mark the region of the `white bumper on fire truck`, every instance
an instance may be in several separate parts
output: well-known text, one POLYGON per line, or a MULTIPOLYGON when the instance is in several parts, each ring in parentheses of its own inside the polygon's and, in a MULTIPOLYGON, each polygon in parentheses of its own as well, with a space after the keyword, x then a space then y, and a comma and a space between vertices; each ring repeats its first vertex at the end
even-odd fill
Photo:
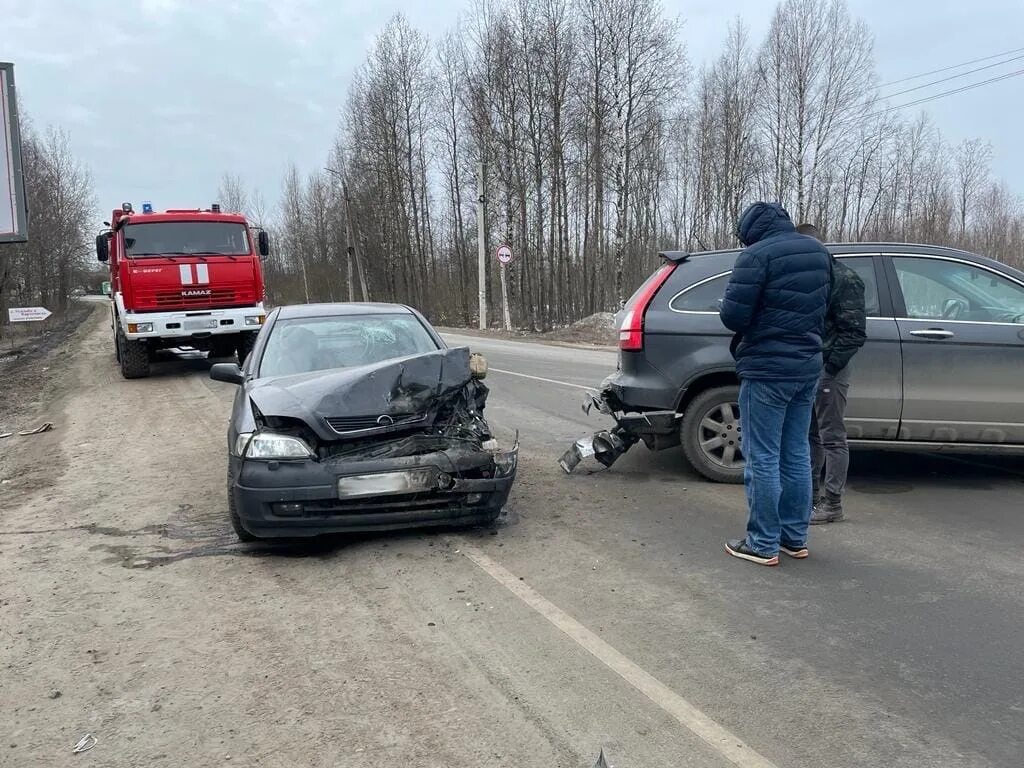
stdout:
POLYGON ((122 330, 129 340, 153 338, 178 338, 185 339, 193 337, 204 338, 214 335, 224 335, 259 331, 266 316, 262 302, 252 306, 224 309, 134 313, 125 311, 122 294, 115 295, 118 320, 122 330))

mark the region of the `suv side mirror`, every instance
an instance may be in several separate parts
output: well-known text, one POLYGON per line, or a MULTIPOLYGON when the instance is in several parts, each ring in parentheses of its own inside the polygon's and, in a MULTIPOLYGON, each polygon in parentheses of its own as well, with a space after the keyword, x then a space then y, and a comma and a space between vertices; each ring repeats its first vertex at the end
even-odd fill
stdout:
POLYGON ((269 234, 264 230, 260 230, 257 236, 258 250, 260 257, 264 258, 268 256, 270 252, 269 234))
POLYGON ((210 367, 210 377, 212 380, 239 385, 244 383, 244 376, 239 366, 235 363, 217 363, 210 367))
POLYGON ((101 234, 96 237, 96 252, 98 261, 103 262, 107 262, 109 259, 109 242, 107 234, 101 234))

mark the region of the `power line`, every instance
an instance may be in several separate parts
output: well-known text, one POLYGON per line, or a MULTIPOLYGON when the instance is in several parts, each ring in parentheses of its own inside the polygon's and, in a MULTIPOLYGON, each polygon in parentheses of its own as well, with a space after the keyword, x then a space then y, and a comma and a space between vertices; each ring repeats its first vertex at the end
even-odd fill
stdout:
POLYGON ((1020 55, 1002 61, 976 68, 917 86, 885 95, 880 95, 876 101, 902 95, 937 85, 974 74, 989 69, 1002 66, 1012 62, 1024 59, 1024 55, 1020 55))
POLYGON ((875 117, 889 112, 914 106, 970 90, 989 84, 997 82, 1017 76, 1024 75, 1024 68, 1013 72, 1008 73, 982 81, 935 94, 913 101, 899 105, 895 105, 868 115, 867 117, 875 117))
POLYGON ((883 88, 901 83, 919 79, 928 76, 941 73, 973 64, 982 62, 1008 55, 1024 52, 1024 48, 1019 48, 1001 53, 979 58, 912 76, 881 84, 878 88, 883 88))

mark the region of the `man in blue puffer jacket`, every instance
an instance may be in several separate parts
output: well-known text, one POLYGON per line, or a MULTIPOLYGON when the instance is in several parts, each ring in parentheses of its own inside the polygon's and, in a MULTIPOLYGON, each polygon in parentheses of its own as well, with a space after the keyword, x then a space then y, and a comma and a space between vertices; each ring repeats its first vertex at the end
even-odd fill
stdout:
POLYGON ((780 204, 759 202, 750 206, 739 219, 738 236, 746 247, 736 261, 720 310, 723 325, 735 332, 732 348, 740 381, 740 414, 742 421, 742 448, 746 464, 744 477, 749 510, 746 538, 727 542, 726 549, 733 556, 764 565, 778 565, 780 551, 794 558, 807 557, 806 539, 811 508, 812 480, 808 433, 818 381, 823 371, 822 338, 830 287, 831 255, 817 239, 797 233, 789 215, 780 204))

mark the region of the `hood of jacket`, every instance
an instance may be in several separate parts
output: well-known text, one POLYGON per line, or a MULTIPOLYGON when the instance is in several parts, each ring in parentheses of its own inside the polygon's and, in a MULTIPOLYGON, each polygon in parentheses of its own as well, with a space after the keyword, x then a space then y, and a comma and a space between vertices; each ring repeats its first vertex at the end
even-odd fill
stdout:
POLYGON ((795 232, 795 228, 788 213, 782 205, 777 203, 756 202, 749 206, 740 217, 737 228, 737 235, 744 246, 749 246, 775 234, 795 232))

